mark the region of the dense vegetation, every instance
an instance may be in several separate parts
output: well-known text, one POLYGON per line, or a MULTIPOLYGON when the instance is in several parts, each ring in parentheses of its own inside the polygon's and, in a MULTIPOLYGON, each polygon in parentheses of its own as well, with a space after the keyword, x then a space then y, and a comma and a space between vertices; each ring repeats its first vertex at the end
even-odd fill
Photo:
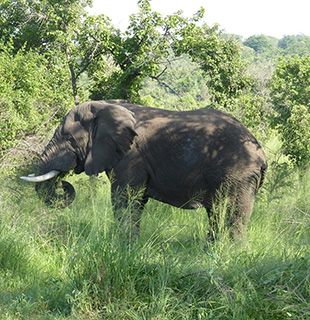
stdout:
MULTIPOLYGON (((86 11, 92 0, 1 0, 0 5, 0 199, 1 212, 0 227, 0 315, 4 319, 310 319, 310 183, 310 36, 292 35, 278 39, 263 35, 254 35, 242 42, 238 36, 225 34, 218 26, 208 26, 202 22, 205 13, 202 9, 189 19, 180 13, 164 16, 152 10, 149 0, 138 0, 140 11, 131 17, 127 31, 118 30, 106 15, 90 16, 86 11), (15 176, 27 170, 50 136, 55 125, 72 106, 88 99, 103 99, 121 98, 152 106, 177 110, 193 109, 210 105, 231 113, 248 126, 263 144, 268 156, 269 168, 266 182, 260 193, 253 215, 246 244, 230 243, 223 226, 223 236, 217 243, 206 248, 205 229, 208 223, 203 210, 193 212, 176 209, 153 201, 148 203, 142 222, 142 234, 139 240, 129 248, 123 246, 119 233, 114 226, 109 197, 109 185, 104 174, 91 183, 85 175, 69 177, 79 189, 78 197, 72 206, 64 210, 46 208, 35 196, 32 187, 21 183, 15 176)), ((225 215, 225 206, 218 211, 225 215)))

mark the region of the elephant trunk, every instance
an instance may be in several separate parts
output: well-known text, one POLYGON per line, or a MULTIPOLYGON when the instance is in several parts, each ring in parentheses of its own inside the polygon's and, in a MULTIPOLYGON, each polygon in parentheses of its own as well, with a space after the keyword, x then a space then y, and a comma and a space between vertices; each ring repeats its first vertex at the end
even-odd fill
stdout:
POLYGON ((40 163, 38 165, 37 171, 40 175, 36 176, 32 174, 20 178, 24 180, 35 183, 35 189, 39 197, 49 206, 53 207, 64 208, 71 204, 75 197, 75 191, 72 185, 66 181, 61 180, 62 177, 73 168, 76 166, 76 157, 66 142, 56 138, 58 134, 58 130, 55 135, 48 144, 42 154, 40 163))
POLYGON ((49 170, 58 166, 54 159, 58 157, 51 153, 47 157, 48 149, 46 149, 42 157, 41 162, 39 165, 39 172, 44 174, 35 178, 46 176, 48 179, 40 181, 35 184, 35 189, 40 199, 42 199, 45 203, 47 205, 51 207, 64 208, 68 206, 72 203, 75 198, 75 191, 73 186, 68 182, 61 179, 66 173, 58 170, 49 170))
POLYGON ((36 183, 35 189, 38 195, 47 205, 51 207, 64 208, 70 205, 73 201, 75 197, 75 191, 73 186, 67 181, 61 180, 57 177, 53 178, 44 182, 36 183))

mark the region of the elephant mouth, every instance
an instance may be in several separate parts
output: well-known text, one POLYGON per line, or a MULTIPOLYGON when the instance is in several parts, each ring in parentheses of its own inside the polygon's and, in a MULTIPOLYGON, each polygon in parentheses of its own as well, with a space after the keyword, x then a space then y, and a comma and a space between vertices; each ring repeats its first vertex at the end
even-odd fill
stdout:
POLYGON ((62 180, 57 177, 53 178, 44 182, 36 183, 35 189, 39 197, 44 201, 47 206, 54 208, 60 208, 62 209, 67 207, 74 201, 76 193, 74 188, 69 182, 62 180))
POLYGON ((68 182, 61 179, 70 171, 65 172, 60 169, 46 170, 41 168, 37 171, 45 173, 40 175, 30 174, 27 176, 21 176, 20 178, 25 181, 32 183, 35 183, 35 189, 40 199, 48 206, 54 208, 66 208, 74 201, 76 193, 73 186, 68 182))

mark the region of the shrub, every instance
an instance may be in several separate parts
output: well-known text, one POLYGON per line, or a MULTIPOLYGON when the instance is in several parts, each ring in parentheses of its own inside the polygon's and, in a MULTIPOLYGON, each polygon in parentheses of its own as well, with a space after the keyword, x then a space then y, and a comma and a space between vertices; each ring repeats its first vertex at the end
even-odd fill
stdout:
POLYGON ((300 57, 297 56, 286 59, 281 59, 272 78, 270 83, 271 97, 273 105, 274 113, 271 118, 271 123, 278 131, 282 137, 284 153, 289 156, 292 161, 299 166, 304 166, 308 164, 310 159, 310 136, 309 132, 310 120, 310 67, 310 56, 300 57))
POLYGON ((67 110, 72 101, 70 94, 70 83, 67 74, 64 70, 62 62, 49 59, 49 61, 43 56, 31 51, 26 52, 22 49, 15 54, 12 53, 12 48, 9 46, 0 45, 0 152, 3 153, 6 149, 12 147, 20 139, 26 135, 32 134, 43 128, 46 130, 49 126, 59 120, 67 110))

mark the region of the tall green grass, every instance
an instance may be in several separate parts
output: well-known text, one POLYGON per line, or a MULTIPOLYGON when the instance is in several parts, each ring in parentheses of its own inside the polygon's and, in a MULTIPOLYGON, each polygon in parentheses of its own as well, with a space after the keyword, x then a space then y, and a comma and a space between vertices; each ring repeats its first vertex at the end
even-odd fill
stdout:
POLYGON ((206 230, 208 223, 204 209, 190 211, 182 210, 154 201, 148 203, 143 214, 140 238, 131 245, 124 245, 122 233, 114 222, 110 201, 109 184, 104 176, 95 182, 81 176, 71 178, 77 190, 77 198, 70 208, 60 210, 47 208, 37 199, 32 186, 15 180, 1 180, 0 255, 0 319, 306 319, 310 319, 310 171, 301 180, 295 179, 294 186, 289 186, 271 201, 267 189, 262 191, 255 207, 247 233, 247 241, 240 243, 231 242, 225 234, 214 244, 206 246, 206 230))

